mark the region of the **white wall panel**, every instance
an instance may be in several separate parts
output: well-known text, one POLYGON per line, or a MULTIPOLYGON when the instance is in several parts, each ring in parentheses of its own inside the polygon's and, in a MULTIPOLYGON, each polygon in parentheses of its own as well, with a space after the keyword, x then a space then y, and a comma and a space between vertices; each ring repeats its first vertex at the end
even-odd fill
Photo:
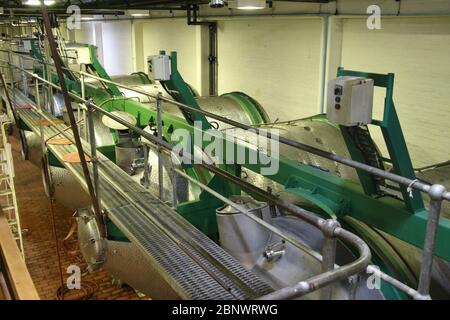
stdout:
POLYGON ((103 59, 104 67, 110 75, 116 75, 129 74, 133 72, 133 63, 131 21, 121 21, 119 22, 110 22, 102 23, 102 37, 103 59))
POLYGON ((319 78, 321 47, 321 34, 322 22, 320 18, 273 19, 267 18, 259 20, 228 20, 219 22, 218 54, 219 72, 219 93, 234 91, 241 91, 247 93, 261 103, 266 109, 271 119, 288 120, 312 115, 319 112, 319 78))
MULTIPOLYGON (((448 160, 450 156, 449 140, 450 132, 450 19, 443 18, 383 18, 382 23, 382 30, 375 30, 371 31, 366 28, 366 21, 362 19, 345 19, 343 25, 342 60, 343 66, 350 69, 382 73, 395 72, 394 99, 408 145, 414 163, 418 166, 448 160)), ((382 94, 376 96, 376 116, 381 118, 382 94)), ((380 134, 377 138, 380 142, 380 134)))

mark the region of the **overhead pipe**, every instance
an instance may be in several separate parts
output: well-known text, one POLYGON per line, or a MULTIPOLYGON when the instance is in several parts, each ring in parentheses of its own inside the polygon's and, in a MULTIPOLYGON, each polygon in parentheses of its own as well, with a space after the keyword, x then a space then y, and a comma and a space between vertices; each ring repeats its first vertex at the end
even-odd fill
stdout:
POLYGON ((209 95, 217 95, 217 21, 198 21, 198 16, 199 6, 196 4, 190 4, 187 8, 187 24, 192 25, 207 26, 209 31, 209 52, 208 56, 209 66, 209 95))

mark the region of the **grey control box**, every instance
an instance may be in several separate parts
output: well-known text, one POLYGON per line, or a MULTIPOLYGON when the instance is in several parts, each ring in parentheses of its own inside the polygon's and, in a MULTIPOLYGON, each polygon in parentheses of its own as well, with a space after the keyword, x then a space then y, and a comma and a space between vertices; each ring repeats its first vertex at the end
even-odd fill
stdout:
POLYGON ((171 70, 170 57, 167 55, 155 55, 147 57, 148 67, 148 74, 151 79, 161 81, 166 81, 170 80, 171 74, 171 70))
POLYGON ((374 87, 374 80, 360 77, 342 76, 329 81, 328 85, 327 110, 327 115, 328 119, 341 125, 348 126, 356 126, 366 124, 370 124, 372 120, 373 99, 374 87))

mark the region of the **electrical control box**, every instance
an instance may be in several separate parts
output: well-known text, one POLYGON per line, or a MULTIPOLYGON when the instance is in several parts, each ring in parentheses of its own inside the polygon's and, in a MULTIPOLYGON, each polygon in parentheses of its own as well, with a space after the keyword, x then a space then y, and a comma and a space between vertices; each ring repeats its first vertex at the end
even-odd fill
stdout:
POLYGON ((32 49, 31 41, 33 40, 30 39, 24 39, 23 42, 23 48, 25 52, 29 53, 32 49))
POLYGON ((77 49, 76 47, 77 63, 78 64, 83 64, 85 65, 92 64, 90 48, 88 47, 78 47, 77 49))
POLYGON ((329 120, 345 126, 356 126, 366 124, 370 124, 372 120, 373 99, 374 87, 374 80, 360 77, 343 76, 329 81, 328 86, 327 116, 329 120))
POLYGON ((171 74, 171 70, 170 57, 167 55, 157 55, 153 56, 149 56, 147 59, 148 65, 148 73, 150 78, 154 80, 162 81, 166 81, 170 80, 171 74))

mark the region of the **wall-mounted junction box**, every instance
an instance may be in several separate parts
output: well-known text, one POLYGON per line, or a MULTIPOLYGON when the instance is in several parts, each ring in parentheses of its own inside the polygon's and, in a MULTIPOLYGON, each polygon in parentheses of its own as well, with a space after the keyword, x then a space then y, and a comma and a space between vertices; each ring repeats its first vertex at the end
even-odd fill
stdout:
POLYGON ((31 39, 24 39, 23 42, 23 47, 24 51, 28 53, 29 52, 32 50, 31 39))
POLYGON ((90 49, 89 47, 78 47, 80 48, 76 48, 77 54, 77 63, 87 65, 92 63, 90 49))
POLYGON ((171 70, 170 57, 167 55, 156 55, 154 56, 150 56, 147 58, 148 66, 148 73, 150 78, 154 80, 165 81, 170 80, 171 74, 171 70))
POLYGON ((348 76, 343 76, 329 81, 328 86, 327 116, 329 120, 345 126, 355 126, 365 124, 370 124, 372 120, 373 97, 374 89, 374 80, 365 78, 348 76))

